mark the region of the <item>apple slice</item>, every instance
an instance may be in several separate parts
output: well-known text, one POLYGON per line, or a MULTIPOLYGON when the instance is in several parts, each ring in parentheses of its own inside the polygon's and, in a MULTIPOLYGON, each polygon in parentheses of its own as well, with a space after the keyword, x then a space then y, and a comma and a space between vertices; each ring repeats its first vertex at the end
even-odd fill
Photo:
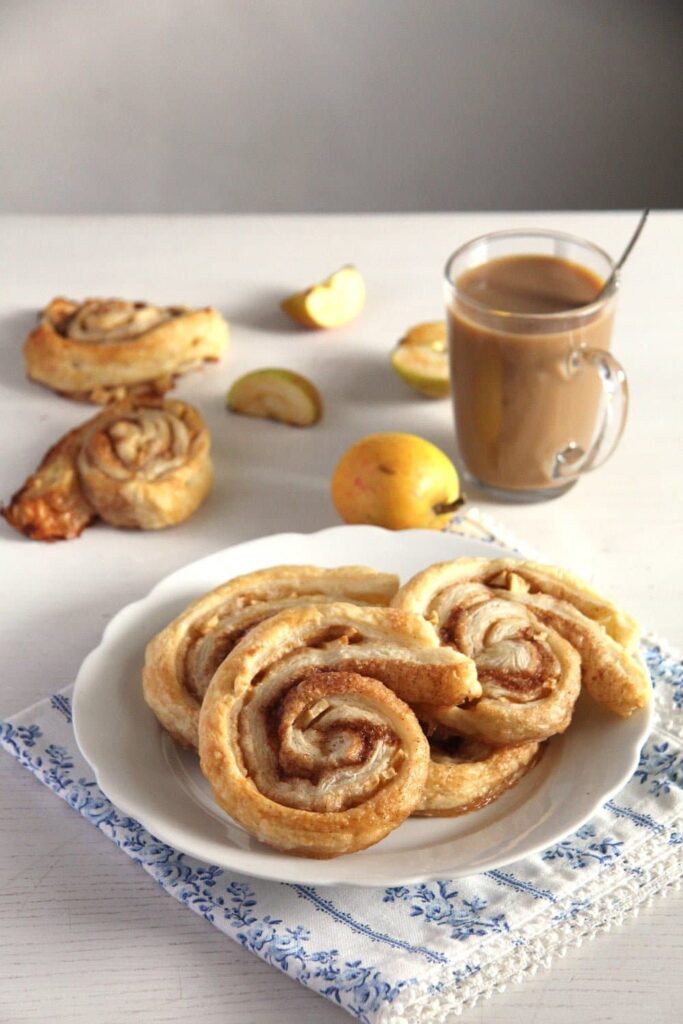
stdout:
POLYGON ((408 331, 391 353, 392 366, 402 379, 418 392, 432 398, 442 398, 448 396, 450 389, 446 326, 443 321, 419 323, 408 331))
POLYGON ((349 322, 358 316, 363 308, 365 300, 365 283, 360 273, 354 266, 344 266, 325 280, 287 298, 280 304, 283 311, 299 324, 313 329, 338 327, 349 322))
POLYGON ((290 370, 279 368, 264 368, 246 374, 234 382, 227 395, 227 406, 233 412, 304 427, 314 425, 322 417, 323 405, 319 391, 307 378, 290 370))

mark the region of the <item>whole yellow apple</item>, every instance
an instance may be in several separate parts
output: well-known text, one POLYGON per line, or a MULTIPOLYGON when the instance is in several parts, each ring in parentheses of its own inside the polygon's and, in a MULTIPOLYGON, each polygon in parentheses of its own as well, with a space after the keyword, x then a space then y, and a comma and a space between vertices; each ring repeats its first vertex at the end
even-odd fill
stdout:
POLYGON ((441 529, 446 525, 455 509, 461 504, 459 476, 451 460, 437 447, 419 436, 402 433, 379 433, 365 436, 347 450, 337 465, 332 478, 331 490, 333 502, 342 519, 348 523, 376 525, 395 530, 413 528, 441 529))

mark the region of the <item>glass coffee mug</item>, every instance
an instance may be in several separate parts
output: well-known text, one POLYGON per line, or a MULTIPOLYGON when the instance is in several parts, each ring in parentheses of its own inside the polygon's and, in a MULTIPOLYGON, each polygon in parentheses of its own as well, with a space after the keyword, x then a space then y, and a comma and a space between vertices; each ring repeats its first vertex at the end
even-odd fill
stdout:
POLYGON ((451 256, 444 271, 451 374, 457 434, 461 457, 469 474, 493 496, 507 500, 530 501, 551 498, 569 489, 581 474, 602 464, 613 452, 623 431, 629 403, 625 371, 609 352, 618 284, 616 278, 599 301, 591 301, 615 267, 609 256, 591 242, 555 231, 511 231, 495 232, 469 241, 451 256), (588 296, 588 304, 552 311, 530 312, 536 295, 532 269, 540 265, 531 260, 532 278, 520 281, 520 302, 514 301, 516 260, 507 286, 512 289, 510 309, 494 308, 485 301, 487 265, 514 256, 539 257, 545 271, 562 261, 568 273, 583 275, 583 288, 588 296), (473 280, 482 286, 480 302, 473 280))

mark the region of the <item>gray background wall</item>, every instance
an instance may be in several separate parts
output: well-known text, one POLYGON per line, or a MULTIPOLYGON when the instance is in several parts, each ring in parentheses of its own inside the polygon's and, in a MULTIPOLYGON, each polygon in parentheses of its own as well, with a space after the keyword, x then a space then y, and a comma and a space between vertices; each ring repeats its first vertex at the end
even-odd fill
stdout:
POLYGON ((23 212, 363 211, 668 206, 683 206, 683 3, 666 0, 0 0, 0 210, 23 212))

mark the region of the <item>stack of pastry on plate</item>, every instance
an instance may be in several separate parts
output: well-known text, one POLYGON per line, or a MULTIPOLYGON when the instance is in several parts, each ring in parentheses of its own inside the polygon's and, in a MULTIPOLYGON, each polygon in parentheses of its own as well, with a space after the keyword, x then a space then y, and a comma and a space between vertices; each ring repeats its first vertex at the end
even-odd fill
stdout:
POLYGON ((293 854, 327 858, 369 847, 413 815, 456 815, 485 806, 519 780, 537 762, 544 741, 568 728, 582 684, 597 703, 624 717, 647 704, 649 680, 634 652, 639 636, 633 619, 563 570, 512 559, 465 558, 428 567, 399 589, 397 577, 361 567, 280 566, 233 579, 198 599, 148 644, 143 677, 145 699, 172 738, 199 751, 201 767, 220 806, 256 838, 293 854))

